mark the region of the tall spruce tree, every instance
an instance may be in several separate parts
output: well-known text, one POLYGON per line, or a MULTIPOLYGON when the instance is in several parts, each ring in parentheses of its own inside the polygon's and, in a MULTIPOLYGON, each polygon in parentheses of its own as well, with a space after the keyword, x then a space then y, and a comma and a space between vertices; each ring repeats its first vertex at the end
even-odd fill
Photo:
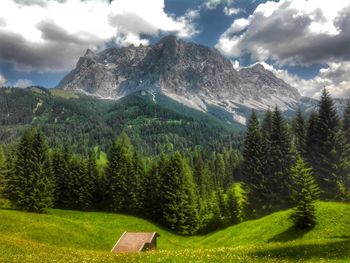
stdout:
POLYGON ((296 148, 300 155, 304 157, 306 156, 306 124, 300 108, 299 108, 295 117, 293 120, 292 124, 293 136, 293 141, 296 148))
POLYGON ((349 145, 350 143, 350 101, 348 101, 344 111, 343 122, 343 128, 346 140, 349 145))
POLYGON ((335 156, 340 154, 335 153, 335 146, 337 138, 337 133, 340 127, 339 119, 332 99, 326 89, 324 89, 319 103, 318 116, 316 128, 316 143, 314 146, 314 152, 312 153, 315 157, 313 161, 313 168, 316 180, 320 187, 322 197, 329 199, 334 199, 334 193, 338 191, 337 180, 337 175, 335 173, 334 168, 335 156))
POLYGON ((161 210, 161 202, 162 204, 161 195, 161 178, 162 170, 167 162, 166 157, 162 154, 160 160, 152 160, 150 169, 145 175, 142 181, 142 198, 141 198, 143 210, 146 216, 152 219, 157 220, 162 217, 161 210))
POLYGON ((161 179, 162 190, 160 198, 162 202, 161 206, 162 214, 162 220, 164 224, 174 231, 180 234, 186 235, 194 233, 199 228, 199 219, 196 196, 195 187, 192 174, 187 162, 179 152, 175 152, 170 158, 162 172, 161 179))
POLYGON ((67 190, 68 183, 67 182, 69 175, 69 169, 68 165, 70 160, 67 153, 64 153, 64 150, 60 148, 54 149, 51 155, 51 159, 52 175, 54 180, 55 186, 54 197, 55 195, 55 207, 62 208, 68 207, 69 199, 67 196, 68 193, 67 190))
POLYGON ((269 137, 269 152, 267 162, 267 174, 268 178, 266 178, 270 195, 269 199, 272 205, 272 209, 279 209, 286 206, 287 204, 284 197, 288 194, 289 173, 292 162, 291 149, 291 144, 290 135, 286 124, 282 114, 277 105, 273 113, 273 123, 271 132, 269 137))
POLYGON ((310 167, 315 167, 317 163, 317 158, 315 153, 318 149, 318 141, 317 137, 318 131, 318 116, 317 112, 312 112, 309 117, 308 121, 306 139, 306 158, 307 162, 312 166, 310 167))
POLYGON ((302 229, 308 229, 313 227, 316 223, 315 209, 314 202, 318 199, 319 195, 319 188, 312 174, 312 170, 306 166, 306 164, 300 156, 296 156, 296 161, 291 168, 291 177, 292 181, 290 186, 292 202, 294 206, 294 213, 292 214, 292 218, 296 227, 302 229))
POLYGON ((7 166, 5 158, 5 154, 4 153, 3 148, 0 144, 0 199, 3 196, 5 188, 5 180, 7 173, 7 166))
POLYGON ((6 182, 6 192, 8 197, 15 206, 20 209, 35 212, 42 212, 47 208, 52 206, 54 197, 53 196, 53 187, 52 175, 50 169, 47 145, 42 133, 35 129, 25 130, 16 151, 16 157, 13 170, 9 173, 6 182))
POLYGON ((243 155, 242 172, 243 178, 245 182, 248 187, 248 192, 249 208, 251 216, 255 216, 260 214, 264 212, 267 208, 269 201, 268 197, 269 197, 267 186, 267 182, 265 176, 265 160, 264 143, 262 133, 256 113, 253 111, 250 118, 248 125, 246 134, 244 142, 243 155))
POLYGON ((129 176, 133 176, 132 172, 133 164, 133 155, 134 157, 133 147, 128 136, 124 133, 122 133, 113 144, 110 150, 109 159, 107 168, 106 173, 106 203, 109 210, 114 211, 123 211, 128 213, 129 209, 126 205, 127 202, 126 199, 129 194, 128 189, 129 176))

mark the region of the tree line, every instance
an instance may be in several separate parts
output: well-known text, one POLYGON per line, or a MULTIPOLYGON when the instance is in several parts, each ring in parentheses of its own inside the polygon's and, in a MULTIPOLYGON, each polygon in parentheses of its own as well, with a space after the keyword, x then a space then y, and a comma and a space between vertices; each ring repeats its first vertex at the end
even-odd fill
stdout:
POLYGON ((73 153, 70 146, 66 144, 59 148, 49 149, 45 137, 38 129, 29 129, 24 132, 15 150, 5 155, 0 150, 0 188, 2 195, 10 200, 15 208, 28 211, 40 213, 51 207, 63 209, 106 211, 139 215, 161 223, 165 226, 177 233, 186 235, 201 231, 207 231, 241 220, 241 208, 244 202, 240 196, 240 187, 235 183, 235 179, 241 159, 239 153, 231 149, 226 150, 221 153, 214 153, 206 159, 199 148, 192 152, 182 153, 176 151, 170 154, 162 154, 158 157, 141 157, 132 144, 127 134, 122 133, 113 144, 109 150, 107 166, 100 168, 97 164, 97 157, 98 151, 91 150, 87 156, 83 156, 73 153))
POLYGON ((316 111, 312 112, 307 120, 299 110, 291 122, 287 123, 277 106, 273 112, 268 111, 260 124, 256 114, 252 113, 245 138, 243 153, 242 173, 247 189, 249 204, 247 209, 251 217, 257 217, 275 211, 291 207, 296 208, 293 217, 296 225, 303 228, 312 227, 315 223, 315 212, 314 201, 320 198, 324 200, 336 200, 341 201, 350 200, 350 103, 346 107, 343 118, 339 117, 332 99, 327 91, 324 89, 316 111))
POLYGON ((247 127, 242 153, 230 148, 208 154, 200 148, 185 152, 162 153, 158 156, 142 156, 135 148, 126 133, 122 133, 113 143, 109 150, 107 163, 103 166, 97 164, 99 152, 92 149, 87 155, 82 156, 73 152, 71 145, 65 144, 61 147, 50 149, 43 134, 38 129, 29 129, 24 132, 16 148, 5 154, 0 146, 0 194, 9 199, 15 208, 36 212, 42 212, 51 207, 66 209, 105 211, 133 214, 151 219, 160 223, 177 233, 186 235, 196 233, 203 233, 240 222, 248 218, 255 218, 282 209, 294 207, 293 219, 297 227, 310 228, 316 223, 314 202, 319 198, 326 200, 349 200, 350 192, 350 103, 346 107, 343 118, 339 118, 330 95, 324 90, 317 110, 306 119, 299 109, 293 121, 288 122, 277 106, 273 112, 267 111, 261 123, 256 113, 253 111, 247 127))

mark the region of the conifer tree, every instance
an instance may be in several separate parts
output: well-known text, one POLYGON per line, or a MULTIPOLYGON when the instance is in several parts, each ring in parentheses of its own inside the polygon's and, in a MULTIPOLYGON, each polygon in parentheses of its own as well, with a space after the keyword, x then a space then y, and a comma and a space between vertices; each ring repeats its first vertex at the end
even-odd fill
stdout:
POLYGON ((348 101, 346 106, 345 109, 343 119, 343 129, 347 143, 350 144, 350 101, 348 101))
POLYGON ((318 120, 318 115, 316 112, 312 112, 309 117, 307 129, 306 144, 306 159, 309 164, 313 167, 316 165, 317 158, 315 153, 318 149, 318 141, 317 137, 318 131, 318 124, 317 126, 318 120))
POLYGON ((126 207, 126 199, 128 195, 128 184, 129 180, 128 177, 131 176, 133 164, 133 147, 128 136, 123 132, 113 144, 110 150, 109 160, 106 172, 106 202, 109 210, 114 211, 127 211, 129 207, 126 207))
POLYGON ((336 135, 339 129, 339 119, 335 108, 334 103, 326 89, 324 89, 319 104, 318 116, 316 128, 316 143, 314 146, 314 152, 312 153, 315 157, 312 164, 316 180, 320 187, 322 196, 327 199, 332 199, 338 187, 336 181, 337 176, 334 172, 334 166, 335 156, 340 154, 333 153, 336 142, 336 135))
POLYGON ((69 202, 69 198, 67 196, 67 181, 69 176, 68 172, 69 166, 68 168, 69 161, 64 158, 68 156, 67 153, 64 153, 63 149, 54 149, 51 156, 51 160, 52 174, 55 185, 55 189, 54 193, 55 199, 55 207, 62 208, 64 208, 68 206, 67 202, 69 202))
POLYGON ((291 176, 292 182, 290 188, 291 192, 291 196, 292 202, 294 206, 294 213, 292 214, 292 218, 296 227, 302 229, 308 229, 313 227, 316 223, 316 219, 314 202, 318 199, 319 195, 319 188, 314 179, 311 168, 308 168, 303 160, 300 156, 297 156, 295 164, 291 168, 291 176))
POLYGON ((277 105, 273 114, 273 124, 270 136, 270 140, 269 153, 267 163, 267 176, 266 180, 268 183, 268 187, 270 194, 270 201, 273 209, 278 209, 286 206, 284 195, 288 194, 288 190, 287 186, 289 181, 289 172, 292 160, 290 152, 291 148, 291 144, 290 137, 285 121, 280 110, 279 110, 277 105))
POLYGON ((273 120, 273 114, 270 109, 268 109, 264 116, 264 118, 262 122, 262 132, 264 137, 268 137, 271 132, 272 132, 273 120))
POLYGON ((145 174, 145 169, 144 164, 136 151, 134 151, 133 155, 131 171, 130 172, 126 177, 127 181, 127 191, 126 204, 125 204, 129 211, 134 213, 139 212, 141 211, 142 205, 142 196, 144 196, 143 190, 144 192, 144 190, 142 186, 143 185, 142 180, 144 180, 145 174))
POLYGON ((261 130, 258 119, 254 111, 253 111, 250 118, 248 125, 246 134, 244 142, 243 155, 242 172, 243 178, 248 187, 248 199, 250 204, 249 209, 252 216, 262 213, 266 209, 266 205, 269 203, 268 197, 268 193, 267 184, 264 172, 265 170, 265 160, 264 143, 261 130))
POLYGON ((47 146, 43 135, 38 131, 34 129, 24 131, 16 151, 16 157, 13 170, 8 174, 8 178, 6 180, 6 192, 8 197, 15 206, 20 209, 35 212, 42 212, 47 208, 52 206, 54 197, 53 196, 53 184, 51 172, 49 168, 49 161, 47 151, 47 146))
POLYGON ((159 160, 152 160, 151 166, 149 170, 144 177, 142 181, 142 197, 141 199, 142 203, 142 207, 146 216, 152 219, 157 220, 161 217, 161 202, 162 204, 161 195, 161 178, 160 178, 162 171, 163 166, 168 162, 163 154, 159 160))
POLYGON ((0 144, 0 199, 4 193, 5 187, 5 180, 7 173, 7 166, 5 158, 5 154, 4 153, 3 148, 0 144))
POLYGON ((199 218, 197 204, 197 198, 192 174, 186 161, 179 152, 175 152, 170 158, 166 165, 165 169, 162 171, 161 180, 162 189, 161 194, 161 200, 162 220, 164 224, 174 231, 180 234, 186 235, 194 233, 199 228, 199 218))
POLYGON ((243 221, 246 215, 247 201, 246 191, 245 190, 245 186, 241 184, 237 183, 234 183, 228 190, 227 195, 228 209, 228 213, 230 221, 231 224, 235 224, 239 223, 243 221))
POLYGON ((297 113, 292 123, 293 125, 293 138, 294 144, 297 150, 301 156, 305 157, 306 155, 306 126, 304 118, 300 109, 298 109, 297 113))

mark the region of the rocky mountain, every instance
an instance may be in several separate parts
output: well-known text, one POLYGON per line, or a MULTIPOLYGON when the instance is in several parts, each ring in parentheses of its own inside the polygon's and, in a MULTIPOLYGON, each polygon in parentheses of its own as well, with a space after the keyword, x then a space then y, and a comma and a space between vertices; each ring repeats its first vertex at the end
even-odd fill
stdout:
POLYGON ((264 111, 277 105, 284 111, 295 109, 301 97, 297 90, 289 85, 259 64, 249 68, 244 68, 238 71, 234 69, 232 63, 215 49, 177 39, 173 36, 167 36, 154 45, 137 47, 133 46, 118 48, 110 48, 96 54, 89 49, 79 60, 75 68, 59 83, 58 87, 67 90, 79 91, 89 95, 105 98, 117 99, 138 91, 146 91, 153 94, 159 92, 181 103, 201 111, 207 111, 211 106, 219 107, 230 113, 235 120, 241 123, 245 123, 245 116, 240 115, 238 110, 241 106, 264 111))

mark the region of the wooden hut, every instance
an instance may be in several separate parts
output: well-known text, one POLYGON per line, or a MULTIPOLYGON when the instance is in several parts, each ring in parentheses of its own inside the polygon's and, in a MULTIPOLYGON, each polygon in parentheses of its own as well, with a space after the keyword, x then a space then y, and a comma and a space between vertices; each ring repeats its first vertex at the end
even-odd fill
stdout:
POLYGON ((157 243, 157 237, 160 235, 156 232, 131 232, 125 231, 127 232, 124 232, 115 245, 112 249, 111 252, 115 253, 128 252, 138 252, 151 250, 156 249, 157 243))

